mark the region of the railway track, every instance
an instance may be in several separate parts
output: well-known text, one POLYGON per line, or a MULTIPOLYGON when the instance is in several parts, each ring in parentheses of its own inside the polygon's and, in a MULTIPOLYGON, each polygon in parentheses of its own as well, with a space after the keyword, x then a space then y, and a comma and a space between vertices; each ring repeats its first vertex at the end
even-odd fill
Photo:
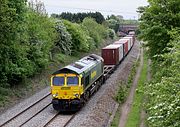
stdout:
MULTIPOLYGON (((32 104, 27 107, 13 116, 1 124, 0 123, 0 127, 6 126, 20 116, 25 113, 32 108, 37 105, 39 104, 37 103, 39 103, 43 100, 49 97, 50 95, 50 93, 47 94, 43 96, 43 97, 36 101, 32 104)), ((48 107, 51 103, 48 104, 40 110, 37 112, 32 116, 23 122, 20 126, 24 125, 26 123, 36 115, 38 114, 43 110, 48 107)))
MULTIPOLYGON (((44 112, 42 111, 47 112, 44 110, 50 110, 47 108, 51 107, 51 103, 47 103, 44 107, 42 107, 34 113, 32 113, 27 117, 26 118, 22 119, 24 115, 27 114, 28 114, 29 110, 32 110, 33 107, 35 109, 34 105, 35 106, 37 107, 39 103, 42 103, 42 101, 50 96, 50 93, 47 94, 43 96, 43 97, 27 107, 21 111, 14 115, 10 118, 1 124, 0 127, 9 127, 13 126, 22 127, 31 125, 32 122, 36 123, 37 122, 33 120, 37 118, 35 117, 41 117, 41 115, 40 113, 44 112), (18 120, 21 118, 22 120, 18 120)), ((47 119, 43 121, 40 125, 37 126, 42 127, 46 127, 53 126, 54 124, 58 126, 66 127, 70 121, 74 118, 77 113, 76 113, 72 115, 59 114, 59 112, 54 112, 56 113, 51 113, 51 115, 50 116, 46 116, 47 118, 47 119)))
POLYGON ((51 122, 55 120, 55 119, 58 115, 58 113, 56 114, 51 118, 50 117, 49 121, 46 122, 41 125, 41 127, 47 127, 51 122))
POLYGON ((58 114, 55 114, 51 119, 50 118, 48 122, 47 120, 47 122, 40 125, 40 127, 52 127, 57 126, 62 127, 66 127, 76 115, 77 113, 70 115, 65 114, 67 115, 65 115, 57 113, 58 114))
POLYGON ((72 116, 66 123, 63 127, 66 127, 76 115, 76 114, 72 116))

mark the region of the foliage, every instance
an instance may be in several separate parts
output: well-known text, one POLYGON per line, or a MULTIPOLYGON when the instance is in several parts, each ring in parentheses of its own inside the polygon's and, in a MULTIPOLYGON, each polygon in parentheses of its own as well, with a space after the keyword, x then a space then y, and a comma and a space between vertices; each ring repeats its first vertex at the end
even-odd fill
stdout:
POLYGON ((55 42, 55 46, 59 48, 57 49, 60 49, 61 52, 67 54, 71 54, 72 40, 72 39, 71 35, 70 35, 62 21, 58 20, 56 23, 55 27, 57 32, 58 33, 57 38, 55 42))
POLYGON ((138 21, 136 20, 130 20, 132 19, 128 20, 123 19, 123 17, 121 16, 110 15, 112 16, 108 16, 106 20, 108 23, 109 28, 113 29, 116 33, 119 31, 119 27, 120 25, 129 24, 138 25, 138 21))
POLYGON ((81 23, 84 19, 88 17, 93 18, 94 18, 97 23, 102 24, 105 20, 104 16, 99 12, 94 12, 96 13, 91 12, 85 13, 77 13, 63 12, 64 13, 59 14, 61 15, 55 14, 50 15, 55 18, 60 18, 68 20, 72 22, 79 23, 81 23))
POLYGON ((146 7, 139 7, 139 11, 142 15, 140 19, 140 27, 141 31, 140 38, 144 40, 144 41, 148 41, 147 47, 149 48, 149 54, 152 59, 160 59, 159 54, 162 54, 167 52, 166 47, 167 47, 170 40, 171 39, 169 34, 167 32, 173 28, 180 27, 180 13, 179 15, 180 7, 180 1, 176 0, 149 0, 149 3, 150 5, 146 7))
POLYGON ((109 19, 108 21, 107 19, 109 26, 109 28, 113 29, 116 33, 118 32, 120 23, 116 20, 114 19, 109 19))
POLYGON ((70 21, 64 20, 64 23, 69 33, 71 34, 72 38, 72 51, 74 52, 79 51, 83 51, 87 52, 89 50, 88 37, 81 27, 80 26, 79 24, 68 22, 70 21))
POLYGON ((172 47, 169 52, 162 55, 162 56, 164 60, 159 66, 161 67, 161 71, 155 73, 155 77, 151 83, 147 86, 147 91, 146 93, 149 98, 149 101, 147 107, 149 116, 148 121, 149 125, 152 126, 163 126, 178 127, 180 124, 180 115, 179 117, 180 111, 180 85, 179 87, 180 79, 180 72, 179 74, 180 68, 179 70, 180 64, 180 38, 179 33, 180 35, 180 30, 175 29, 170 32, 171 38, 175 38, 170 41, 170 43, 172 47))
POLYGON ((90 37, 94 40, 95 46, 98 47, 100 43, 101 43, 103 39, 107 38, 108 34, 106 28, 102 25, 99 24, 91 18, 85 18, 82 23, 82 24, 89 32, 90 37))
POLYGON ((2 86, 7 85, 7 81, 11 83, 12 81, 16 82, 17 81, 13 79, 16 77, 16 79, 20 79, 24 72, 24 68, 29 67, 24 64, 23 63, 24 60, 26 64, 28 61, 25 57, 23 47, 24 47, 23 43, 21 46, 21 44, 23 40, 21 40, 21 36, 23 36, 23 34, 20 36, 23 30, 22 25, 23 27, 22 23, 24 22, 24 18, 23 17, 26 10, 25 7, 25 1, 23 0, 14 0, 16 1, 10 0, 1 0, 0 3, 0 29, 0 64, 1 62, 0 71, 0 85, 2 86))
POLYGON ((28 27, 27 25, 28 43, 29 49, 27 58, 31 61, 35 70, 34 72, 38 71, 42 69, 48 65, 49 57, 49 52, 51 49, 54 43, 55 33, 54 24, 53 20, 49 19, 48 17, 32 11, 29 11, 28 15, 27 13, 27 21, 28 27))
POLYGON ((179 27, 180 29, 180 1, 176 0, 149 0, 149 6, 145 7, 140 7, 138 12, 142 13, 141 21, 140 26, 140 38, 148 42, 146 46, 148 49, 149 55, 152 60, 152 65, 153 79, 146 89, 146 93, 148 100, 146 108, 148 112, 148 122, 149 126, 156 127, 162 126, 177 127, 180 125, 180 115, 179 117, 180 111, 180 92, 179 94, 180 88, 180 81, 179 77, 180 77, 179 71, 180 61, 180 32, 179 27))
POLYGON ((127 80, 128 80, 127 83, 121 83, 117 94, 116 97, 116 101, 120 102, 118 103, 123 103, 127 97, 128 93, 128 92, 133 81, 134 77, 136 73, 136 69, 139 64, 139 61, 138 61, 133 64, 133 65, 130 73, 127 80))
POLYGON ((122 83, 119 87, 119 89, 116 97, 116 101, 121 104, 122 103, 124 102, 127 96, 128 90, 127 86, 126 85, 122 85, 122 83))
POLYGON ((49 55, 49 50, 52 46, 54 29, 51 21, 45 16, 30 11, 27 7, 25 1, 21 0, 14 0, 16 1, 8 0, 2 0, 0 6, 0 14, 1 18, 0 23, 1 23, 0 28, 0 63, 1 61, 0 72, 1 76, 0 79, 0 83, 1 87, 6 87, 10 84, 11 86, 16 84, 24 78, 28 76, 31 76, 46 65, 48 63, 49 55))
POLYGON ((108 36, 112 39, 114 39, 116 35, 114 30, 112 29, 108 29, 108 36))

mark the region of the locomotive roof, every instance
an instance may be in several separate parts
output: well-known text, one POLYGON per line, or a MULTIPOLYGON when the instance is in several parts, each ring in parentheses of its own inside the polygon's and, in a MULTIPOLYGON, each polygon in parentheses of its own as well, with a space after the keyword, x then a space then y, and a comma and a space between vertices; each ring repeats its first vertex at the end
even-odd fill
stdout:
POLYGON ((91 55, 84 57, 81 59, 71 64, 64 67, 57 71, 53 73, 53 75, 61 73, 71 73, 80 74, 88 70, 96 65, 96 63, 97 63, 101 61, 103 61, 102 57, 98 56, 94 54, 91 54, 91 55))

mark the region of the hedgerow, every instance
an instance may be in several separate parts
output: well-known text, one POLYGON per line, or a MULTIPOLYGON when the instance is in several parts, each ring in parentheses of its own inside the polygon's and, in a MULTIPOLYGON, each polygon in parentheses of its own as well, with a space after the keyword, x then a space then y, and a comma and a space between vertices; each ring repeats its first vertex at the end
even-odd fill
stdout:
POLYGON ((180 111, 180 72, 179 74, 180 68, 180 40, 180 36, 176 36, 180 33, 176 28, 176 32, 172 31, 170 35, 174 39, 170 41, 172 48, 169 48, 169 53, 164 54, 160 57, 163 57, 164 61, 159 65, 161 67, 161 71, 156 72, 154 76, 155 77, 152 81, 147 87, 146 89, 146 93, 149 98, 148 104, 146 108, 147 108, 148 114, 148 119, 147 119, 150 126, 159 127, 159 126, 166 127, 166 126, 173 127, 179 127, 180 123, 180 115, 179 117, 180 111))

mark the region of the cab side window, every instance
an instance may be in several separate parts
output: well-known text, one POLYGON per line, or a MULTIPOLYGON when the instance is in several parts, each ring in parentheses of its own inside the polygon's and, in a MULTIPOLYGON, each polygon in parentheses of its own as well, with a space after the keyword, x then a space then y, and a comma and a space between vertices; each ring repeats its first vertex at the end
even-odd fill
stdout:
POLYGON ((85 79, 85 86, 89 85, 89 74, 85 79))

